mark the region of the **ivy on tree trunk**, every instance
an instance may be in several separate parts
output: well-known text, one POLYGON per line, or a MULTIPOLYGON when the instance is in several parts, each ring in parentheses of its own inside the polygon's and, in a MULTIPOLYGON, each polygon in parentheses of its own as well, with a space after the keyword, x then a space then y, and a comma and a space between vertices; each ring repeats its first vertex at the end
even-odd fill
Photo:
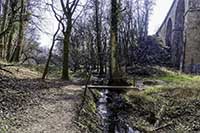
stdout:
POLYGON ((120 8, 119 4, 120 6, 120 1, 118 0, 111 0, 111 69, 110 82, 117 82, 121 80, 122 78, 122 73, 120 69, 119 59, 118 57, 119 53, 118 42, 118 30, 119 18, 120 8))

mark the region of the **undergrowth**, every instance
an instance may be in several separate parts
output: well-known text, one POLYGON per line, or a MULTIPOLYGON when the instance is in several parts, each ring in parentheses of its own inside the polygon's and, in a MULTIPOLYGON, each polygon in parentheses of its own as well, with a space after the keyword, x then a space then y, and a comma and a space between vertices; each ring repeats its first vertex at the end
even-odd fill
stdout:
POLYGON ((75 124, 76 122, 76 124, 79 128, 81 132, 85 132, 98 133, 102 133, 101 121, 100 117, 97 112, 96 104, 93 96, 88 92, 89 93, 85 96, 82 96, 82 98, 85 98, 84 105, 81 105, 78 107, 82 106, 81 110, 79 110, 77 116, 75 124))
POLYGON ((156 132, 196 132, 200 131, 200 76, 190 75, 180 73, 165 69, 166 68, 159 68, 166 74, 162 75, 155 75, 150 77, 140 78, 143 80, 160 80, 164 82, 158 82, 161 84, 153 84, 148 86, 142 91, 137 92, 133 91, 129 91, 126 95, 129 103, 132 107, 132 110, 129 111, 130 115, 130 120, 133 126, 138 128, 140 130, 146 132, 151 132, 149 131, 156 132))

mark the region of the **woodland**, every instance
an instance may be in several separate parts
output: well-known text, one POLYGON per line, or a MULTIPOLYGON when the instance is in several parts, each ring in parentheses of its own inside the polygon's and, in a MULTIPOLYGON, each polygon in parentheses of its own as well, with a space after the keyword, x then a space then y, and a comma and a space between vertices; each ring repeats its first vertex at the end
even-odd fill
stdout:
POLYGON ((155 5, 155 0, 0 0, 0 132, 4 133, 37 133, 41 132, 56 133, 129 133, 152 132, 158 133, 179 132, 200 132, 200 75, 188 74, 174 68, 171 58, 170 48, 164 45, 160 38, 155 35, 148 35, 149 24, 149 20, 155 5), (48 13, 55 22, 56 28, 55 33, 49 33, 44 28, 53 27, 45 18, 48 13), (42 46, 41 41, 41 33, 50 36, 52 42, 46 46, 42 46))

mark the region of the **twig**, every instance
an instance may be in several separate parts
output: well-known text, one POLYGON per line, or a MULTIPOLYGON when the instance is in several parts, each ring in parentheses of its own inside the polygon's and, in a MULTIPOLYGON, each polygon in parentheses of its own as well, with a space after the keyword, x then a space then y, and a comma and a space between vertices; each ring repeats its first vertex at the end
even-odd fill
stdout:
POLYGON ((1 67, 0 66, 0 70, 3 71, 7 72, 8 73, 13 74, 13 73, 1 67))
POLYGON ((170 122, 166 124, 152 130, 152 132, 157 131, 164 128, 169 126, 173 124, 174 123, 170 122))

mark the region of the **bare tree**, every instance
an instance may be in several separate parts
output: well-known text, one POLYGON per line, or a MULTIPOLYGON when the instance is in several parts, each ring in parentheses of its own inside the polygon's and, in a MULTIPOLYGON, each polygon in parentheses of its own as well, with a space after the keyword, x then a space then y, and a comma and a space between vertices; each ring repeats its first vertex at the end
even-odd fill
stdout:
POLYGON ((73 15, 75 12, 79 2, 79 0, 60 0, 61 10, 62 8, 63 15, 60 15, 60 14, 56 12, 56 7, 53 6, 53 0, 52 1, 52 8, 56 18, 59 23, 61 23, 62 27, 62 32, 64 37, 63 44, 64 42, 63 49, 63 66, 62 75, 62 79, 67 80, 69 80, 69 53, 70 39, 73 26, 75 18, 73 21, 73 15))

